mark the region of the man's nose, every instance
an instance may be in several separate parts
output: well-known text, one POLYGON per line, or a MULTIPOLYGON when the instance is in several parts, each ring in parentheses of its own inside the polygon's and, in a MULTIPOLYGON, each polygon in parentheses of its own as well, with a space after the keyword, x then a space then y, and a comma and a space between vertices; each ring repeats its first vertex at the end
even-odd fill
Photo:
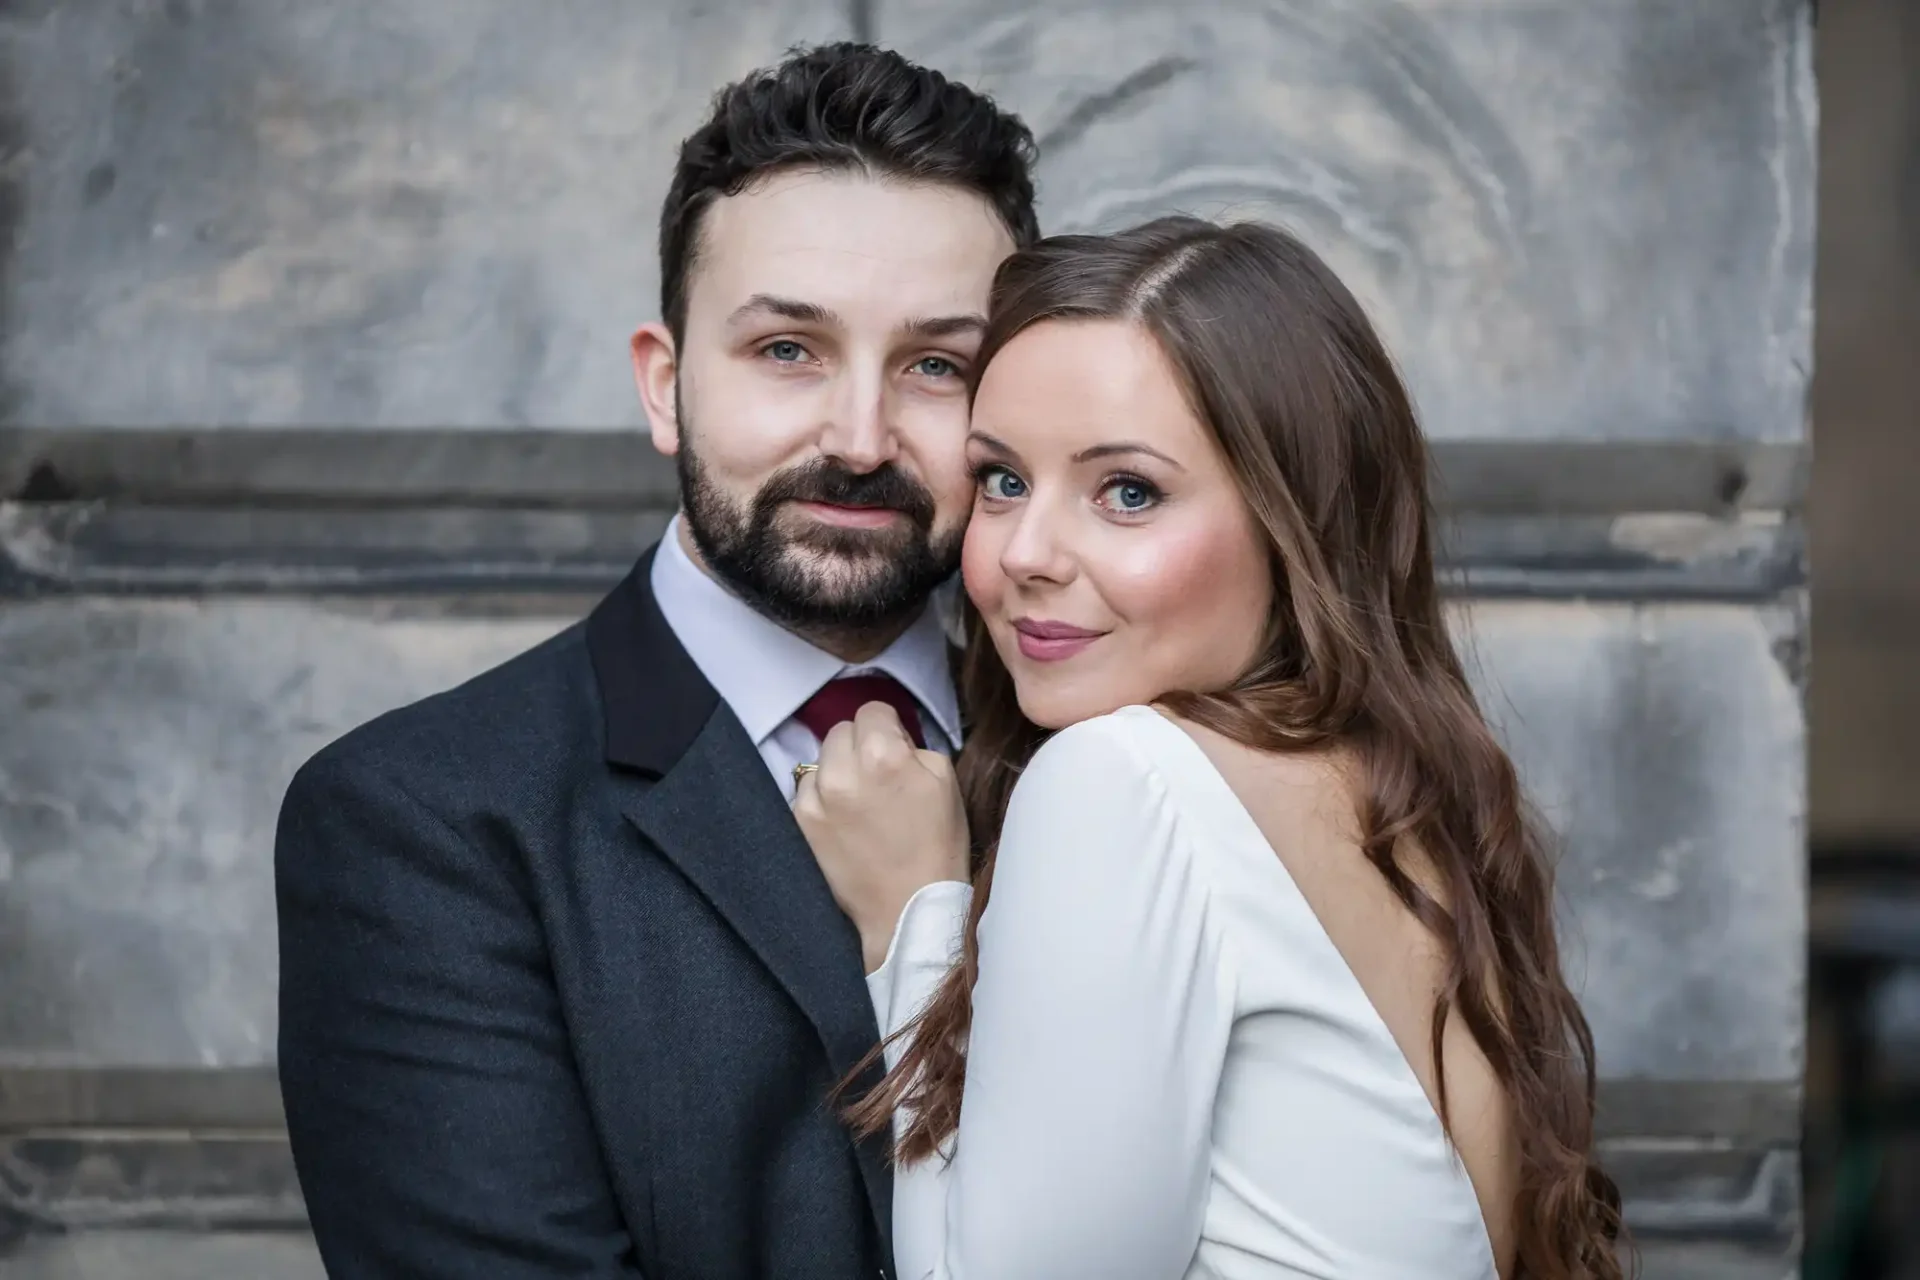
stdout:
POLYGON ((878 469, 898 456, 899 444, 887 382, 879 368, 850 370, 841 382, 820 437, 820 450, 856 473, 864 474, 878 469))

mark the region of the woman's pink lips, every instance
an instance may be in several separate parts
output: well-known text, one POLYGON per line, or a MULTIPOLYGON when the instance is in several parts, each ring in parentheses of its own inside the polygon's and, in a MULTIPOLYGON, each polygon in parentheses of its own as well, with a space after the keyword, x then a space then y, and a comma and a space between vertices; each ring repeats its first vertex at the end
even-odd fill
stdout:
POLYGON ((1023 656, 1033 661, 1048 662, 1062 660, 1080 653, 1104 634, 1064 624, 1021 619, 1014 622, 1018 648, 1023 656))
POLYGON ((884 527, 901 518, 903 513, 895 509, 883 507, 853 507, 806 501, 801 501, 796 504, 820 521, 842 527, 867 529, 884 527))

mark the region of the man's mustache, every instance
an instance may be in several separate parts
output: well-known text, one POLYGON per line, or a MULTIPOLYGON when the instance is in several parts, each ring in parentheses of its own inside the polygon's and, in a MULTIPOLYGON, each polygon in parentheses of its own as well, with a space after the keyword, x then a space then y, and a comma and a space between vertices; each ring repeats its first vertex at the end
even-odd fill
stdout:
POLYGON ((777 474, 763 486, 756 503, 763 515, 770 516, 772 509, 781 502, 796 501, 855 507, 878 507, 900 511, 922 530, 931 529, 935 514, 934 500, 928 489, 891 462, 870 472, 858 473, 831 459, 822 458, 777 474))

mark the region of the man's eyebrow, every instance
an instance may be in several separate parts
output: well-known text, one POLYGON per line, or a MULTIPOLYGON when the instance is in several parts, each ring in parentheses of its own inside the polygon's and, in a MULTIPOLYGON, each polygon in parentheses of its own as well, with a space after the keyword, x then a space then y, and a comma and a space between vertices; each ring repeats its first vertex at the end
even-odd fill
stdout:
POLYGON ((758 315, 771 315, 804 324, 823 326, 834 326, 840 323, 837 315, 829 309, 817 304, 758 292, 730 314, 728 322, 731 326, 758 315))
POLYGON ((950 337, 963 334, 983 332, 986 327, 986 317, 976 313, 924 318, 918 318, 908 322, 903 328, 909 336, 921 338, 935 338, 950 337))

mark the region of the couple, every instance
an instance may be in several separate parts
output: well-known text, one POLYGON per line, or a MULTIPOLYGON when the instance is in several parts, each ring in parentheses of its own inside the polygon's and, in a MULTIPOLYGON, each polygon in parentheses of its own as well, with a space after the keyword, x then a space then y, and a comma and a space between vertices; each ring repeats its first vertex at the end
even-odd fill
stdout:
POLYGON ((809 51, 726 89, 682 150, 660 225, 663 321, 634 335, 633 366, 655 444, 678 460, 683 509, 665 537, 585 622, 489 674, 355 731, 304 766, 284 802, 276 858, 282 956, 280 1065, 290 1134, 316 1237, 333 1277, 1171 1279, 1179 1277, 1616 1277, 1617 1195, 1592 1158, 1592 1047, 1556 955, 1549 870, 1448 638, 1432 572, 1424 447, 1406 394, 1361 308, 1316 257, 1278 230, 1168 218, 1116 236, 1038 238, 1026 127, 975 93, 887 52, 845 44, 809 51))

